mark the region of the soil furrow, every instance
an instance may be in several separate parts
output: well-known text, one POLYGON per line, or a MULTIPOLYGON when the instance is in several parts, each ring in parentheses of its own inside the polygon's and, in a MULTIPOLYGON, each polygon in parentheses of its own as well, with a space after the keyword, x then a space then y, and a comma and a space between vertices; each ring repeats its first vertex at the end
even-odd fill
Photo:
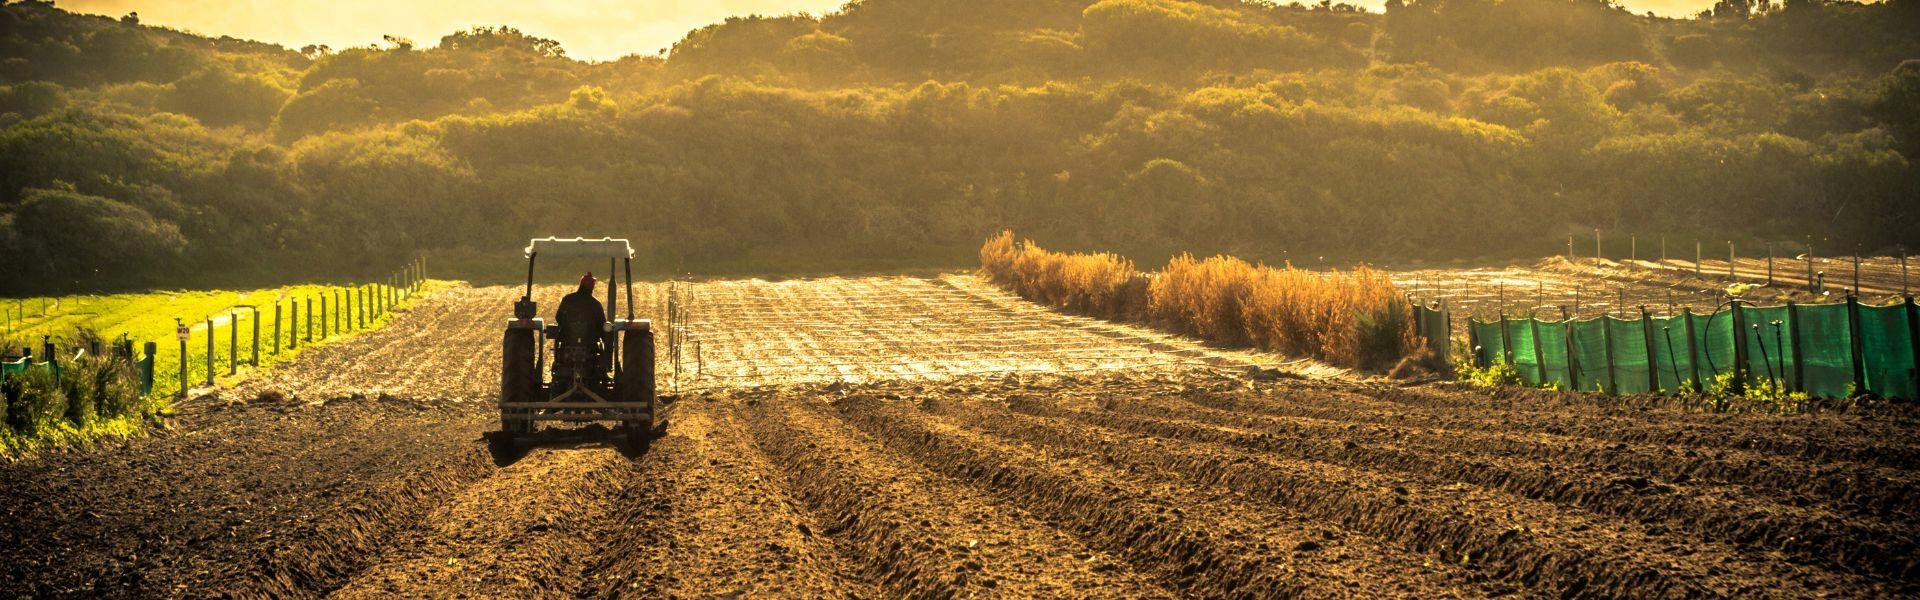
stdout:
POLYGON ((779 472, 760 454, 743 425, 708 398, 690 398, 678 409, 667 436, 652 443, 635 467, 624 473, 599 555, 584 576, 589 585, 582 595, 601 597, 753 597, 810 595, 817 597, 873 597, 878 595, 824 534, 822 526, 800 509, 793 493, 781 486, 779 472))
POLYGON ((1118 431, 1243 449, 1258 453, 1374 471, 1406 474, 1436 485, 1463 482, 1546 502, 1564 504, 1647 524, 1659 524, 1745 549, 1755 562, 1766 561, 1765 554, 1777 552, 1811 564, 1821 564, 1842 572, 1860 572, 1900 579, 1908 578, 1916 568, 1912 532, 1893 530, 1883 523, 1844 519, 1829 512, 1784 504, 1773 498, 1751 494, 1742 488, 1658 481, 1641 476, 1586 468, 1572 461, 1546 462, 1487 455, 1465 446, 1435 453, 1396 441, 1362 443, 1353 430, 1323 436, 1268 429, 1253 430, 1126 415, 1103 410, 1066 410, 1045 402, 1017 402, 1015 411, 1042 416, 1066 418, 1118 431))
POLYGON ((1757 594, 1780 589, 1854 589, 1867 583, 1798 565, 1757 566, 1712 545, 1675 546, 1674 540, 1567 509, 1462 485, 1432 485, 1410 477, 1395 477, 1313 463, 1279 460, 1258 454, 1222 451, 1175 440, 1112 435, 1086 425, 1006 411, 1001 419, 970 419, 966 425, 1064 453, 1081 455, 1176 480, 1190 480, 1242 492, 1360 532, 1390 539, 1417 551, 1437 553, 1450 560, 1486 565, 1493 575, 1526 588, 1543 587, 1569 594, 1684 596, 1703 594, 1757 594), (1699 560, 1714 566, 1711 570, 1696 565, 1699 560))
POLYGON ((1165 597, 1146 580, 1020 510, 1000 505, 964 485, 908 465, 878 448, 854 430, 799 406, 814 400, 777 396, 746 409, 760 443, 775 461, 786 466, 790 486, 849 553, 863 557, 870 575, 904 596, 958 597, 988 594, 1012 597, 1079 596, 1120 597, 1165 597))
POLYGON ((1090 545, 1118 555, 1182 594, 1211 597, 1282 596, 1449 596, 1475 588, 1469 577, 1332 529, 1315 527, 1297 515, 1248 509, 1232 494, 1197 493, 1193 490, 1141 484, 1122 474, 1092 464, 1060 463, 1058 457, 996 444, 887 402, 853 396, 838 403, 833 414, 942 473, 979 482, 1003 498, 1080 535, 1090 545))

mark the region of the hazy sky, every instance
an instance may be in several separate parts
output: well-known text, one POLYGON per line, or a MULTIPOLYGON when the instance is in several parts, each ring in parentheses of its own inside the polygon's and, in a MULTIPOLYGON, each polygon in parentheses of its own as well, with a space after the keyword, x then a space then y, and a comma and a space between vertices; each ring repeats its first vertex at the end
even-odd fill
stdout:
MULTIPOLYGON (((224 35, 276 43, 296 49, 312 42, 340 48, 378 43, 387 34, 409 38, 423 46, 435 45, 442 35, 480 25, 509 25, 533 35, 559 40, 573 58, 609 60, 630 54, 651 54, 671 46, 689 31, 734 15, 810 12, 817 15, 837 10, 846 0, 569 0, 552 2, 480 0, 61 0, 56 4, 69 10, 118 16, 137 10, 143 22, 215 36, 224 35)), ((1665 15, 1692 14, 1712 4, 1713 0, 1625 0, 1621 3, 1636 12, 1652 11, 1665 15)), ((1385 0, 1361 0, 1357 3, 1376 11, 1385 0)))

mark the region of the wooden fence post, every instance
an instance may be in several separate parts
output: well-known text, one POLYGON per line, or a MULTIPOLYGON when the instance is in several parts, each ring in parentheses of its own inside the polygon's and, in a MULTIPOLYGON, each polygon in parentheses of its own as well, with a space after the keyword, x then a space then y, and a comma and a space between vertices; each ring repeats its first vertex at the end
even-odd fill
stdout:
POLYGON ((253 318, 251 331, 252 335, 251 354, 251 367, 259 367, 260 331, 260 314, 256 306, 252 311, 253 318))
POLYGON ((1651 317, 1649 311, 1643 306, 1639 306, 1642 319, 1644 341, 1646 348, 1646 353, 1649 376, 1650 393, 1659 393, 1663 390, 1660 384, 1657 363, 1654 359, 1655 349, 1651 317))
POLYGON ((1852 371, 1855 394, 1863 394, 1867 392, 1861 331, 1860 308, 1857 296, 1849 295, 1846 302, 1850 337, 1850 367, 1852 371))
POLYGON ((230 368, 229 375, 232 376, 237 375, 237 352, 238 328, 237 311, 230 310, 229 318, 230 320, 230 334, 229 357, 230 368))
POLYGON ((1565 332, 1568 360, 1569 385, 1574 389, 1569 391, 1583 391, 1579 377, 1581 369, 1577 349, 1576 330, 1573 320, 1563 307, 1563 319, 1562 324, 1565 332))
POLYGON ((212 318, 208 318, 206 322, 207 326, 207 354, 206 359, 207 375, 206 384, 211 387, 214 383, 215 367, 214 365, 215 357, 215 335, 214 322, 212 318))
POLYGON ((1530 314, 1528 319, 1532 338, 1532 344, 1536 361, 1536 369, 1538 376, 1538 380, 1542 386, 1546 383, 1545 375, 1546 369, 1546 365, 1544 359, 1544 352, 1540 340, 1538 319, 1534 317, 1530 314))
POLYGON ((1806 387, 1804 378, 1805 374, 1804 361, 1802 346, 1802 333, 1799 324, 1800 318, 1798 305, 1789 299, 1786 304, 1788 314, 1787 325, 1787 334, 1789 346, 1787 352, 1794 362, 1793 377, 1793 391, 1800 392, 1805 392, 1806 387))
MULTIPOLYGON (((187 396, 189 382, 188 369, 188 343, 187 334, 178 335, 179 363, 179 373, 178 380, 181 387, 179 397, 183 399, 187 396)), ((184 329, 184 323, 176 317, 176 329, 184 329)))
POLYGON ((1618 394, 1618 384, 1617 369, 1614 356, 1614 343, 1608 316, 1603 314, 1598 321, 1601 325, 1605 353, 1608 383, 1608 387, 1606 391, 1610 394, 1618 394))
POLYGON ((1468 338, 1471 363, 1477 368, 1484 369, 1488 367, 1484 358, 1482 351, 1482 347, 1478 338, 1478 333, 1476 329, 1472 327, 1472 316, 1469 316, 1468 338))
POLYGON ((1745 394, 1748 374, 1748 366, 1747 329, 1744 315, 1739 302, 1735 300, 1730 308, 1733 325, 1734 341, 1734 379, 1730 392, 1737 396, 1745 394))
POLYGON ((313 340, 313 300, 311 296, 305 298, 306 309, 305 312, 305 328, 304 341, 311 343, 313 340))

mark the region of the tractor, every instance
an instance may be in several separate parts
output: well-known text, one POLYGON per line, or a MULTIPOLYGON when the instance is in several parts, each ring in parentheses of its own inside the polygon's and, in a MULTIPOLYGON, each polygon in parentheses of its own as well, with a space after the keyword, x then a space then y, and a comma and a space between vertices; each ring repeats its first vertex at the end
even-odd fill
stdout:
POLYGON ((524 252, 527 259, 526 293, 513 304, 513 316, 504 331, 500 402, 501 434, 508 440, 534 433, 538 421, 587 422, 617 422, 629 442, 644 442, 663 428, 674 403, 656 394, 654 333, 649 319, 635 319, 631 277, 632 248, 626 239, 543 238, 531 240, 524 252), (608 259, 609 265, 604 320, 589 310, 591 319, 549 323, 538 316, 538 306, 532 296, 535 266, 539 258, 608 259), (625 283, 626 318, 618 318, 619 283, 625 283), (617 281, 613 266, 624 266, 625 282, 617 281))

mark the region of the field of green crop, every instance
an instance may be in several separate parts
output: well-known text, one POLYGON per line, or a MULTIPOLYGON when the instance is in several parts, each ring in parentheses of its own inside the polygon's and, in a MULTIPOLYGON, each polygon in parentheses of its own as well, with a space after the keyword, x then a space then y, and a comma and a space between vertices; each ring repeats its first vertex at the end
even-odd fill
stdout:
MULTIPOLYGON (((214 378, 219 381, 234 373, 243 376, 254 368, 255 334, 258 330, 258 367, 265 367, 290 358, 311 345, 333 343, 384 325, 390 315, 368 310, 363 319, 358 299, 352 300, 343 314, 335 299, 371 289, 340 286, 299 285, 251 290, 166 291, 108 295, 84 295, 0 300, 0 343, 14 355, 30 347, 38 360, 43 339, 50 337, 62 356, 72 356, 75 332, 84 329, 98 332, 102 337, 116 340, 125 335, 139 352, 143 342, 157 342, 153 395, 165 397, 180 392, 181 350, 175 327, 185 324, 190 330, 186 347, 187 381, 196 386, 207 381, 210 353, 214 378), (275 349, 275 305, 280 306, 279 347, 275 349), (320 311, 322 297, 327 298, 324 323, 320 311)), ((423 292, 444 287, 448 282, 426 281, 423 292)))

